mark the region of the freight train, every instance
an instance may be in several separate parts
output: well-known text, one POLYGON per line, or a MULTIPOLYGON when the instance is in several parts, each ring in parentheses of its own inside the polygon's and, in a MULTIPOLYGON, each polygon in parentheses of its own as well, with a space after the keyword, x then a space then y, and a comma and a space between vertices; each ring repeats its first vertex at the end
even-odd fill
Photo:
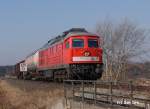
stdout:
POLYGON ((52 80, 58 80, 56 79, 62 80, 66 79, 83 80, 96 80, 102 77, 103 67, 102 55, 103 53, 101 45, 101 38, 95 34, 88 32, 83 28, 73 28, 71 29, 66 31, 62 34, 48 41, 44 46, 32 53, 23 60, 15 65, 17 77, 23 79, 23 78, 27 79, 36 78, 40 78, 52 80), (21 72, 20 69, 24 69, 21 72))

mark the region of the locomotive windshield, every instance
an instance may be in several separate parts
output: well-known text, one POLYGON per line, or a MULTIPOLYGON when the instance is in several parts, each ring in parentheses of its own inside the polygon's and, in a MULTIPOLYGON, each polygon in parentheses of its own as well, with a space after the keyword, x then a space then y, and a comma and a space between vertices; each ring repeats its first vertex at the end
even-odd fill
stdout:
POLYGON ((93 47, 98 48, 98 41, 95 39, 88 39, 88 47, 93 47))
POLYGON ((73 45, 71 46, 76 47, 84 47, 84 40, 82 39, 73 39, 73 45))

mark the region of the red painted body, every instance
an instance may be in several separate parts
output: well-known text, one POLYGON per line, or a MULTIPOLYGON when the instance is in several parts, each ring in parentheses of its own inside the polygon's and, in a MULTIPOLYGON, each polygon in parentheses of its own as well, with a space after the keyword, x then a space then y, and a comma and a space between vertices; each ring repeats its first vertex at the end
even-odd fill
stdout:
POLYGON ((57 67, 61 67, 63 65, 73 64, 76 63, 80 64, 81 63, 96 63, 101 64, 102 62, 102 48, 98 48, 88 47, 88 39, 94 39, 98 41, 100 43, 99 37, 97 36, 69 36, 68 38, 63 40, 63 42, 59 42, 54 45, 53 45, 46 49, 39 52, 39 69, 49 69, 57 67), (84 47, 82 48, 76 48, 72 47, 72 40, 74 39, 83 39, 84 41, 84 47), (73 57, 97 57, 99 58, 98 61, 80 61, 73 61, 73 57), (71 47, 67 48, 65 46, 68 41, 71 47), (85 56, 85 52, 89 52, 90 53, 89 56, 85 56))

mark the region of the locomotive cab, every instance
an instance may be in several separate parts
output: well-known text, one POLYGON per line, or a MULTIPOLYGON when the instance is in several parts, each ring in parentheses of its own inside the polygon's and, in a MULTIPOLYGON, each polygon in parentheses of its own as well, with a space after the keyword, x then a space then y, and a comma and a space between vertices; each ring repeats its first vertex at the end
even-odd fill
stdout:
POLYGON ((83 36, 83 38, 73 37, 72 40, 72 56, 73 54, 72 60, 73 64, 74 62, 85 63, 90 63, 88 62, 99 63, 101 60, 102 55, 101 57, 102 50, 99 46, 99 42, 98 37, 87 36, 83 36))
POLYGON ((86 80, 91 79, 89 80, 93 79, 95 80, 101 77, 102 75, 102 48, 100 46, 100 41, 98 36, 94 36, 82 35, 84 36, 78 35, 80 36, 72 36, 67 40, 66 40, 65 44, 66 50, 65 55, 69 58, 64 58, 67 63, 69 63, 69 67, 70 67, 72 73, 71 78, 76 79, 84 79, 86 80))

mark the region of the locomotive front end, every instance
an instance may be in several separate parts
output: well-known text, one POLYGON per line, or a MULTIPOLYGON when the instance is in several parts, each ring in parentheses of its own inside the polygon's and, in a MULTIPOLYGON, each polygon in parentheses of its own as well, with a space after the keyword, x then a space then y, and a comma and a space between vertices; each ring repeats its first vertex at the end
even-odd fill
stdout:
POLYGON ((83 35, 75 35, 70 37, 70 46, 71 50, 70 62, 71 78, 73 79, 88 80, 95 80, 99 79, 102 75, 103 70, 102 55, 102 48, 100 46, 100 39, 99 37, 95 35, 90 35, 87 34, 83 35))

